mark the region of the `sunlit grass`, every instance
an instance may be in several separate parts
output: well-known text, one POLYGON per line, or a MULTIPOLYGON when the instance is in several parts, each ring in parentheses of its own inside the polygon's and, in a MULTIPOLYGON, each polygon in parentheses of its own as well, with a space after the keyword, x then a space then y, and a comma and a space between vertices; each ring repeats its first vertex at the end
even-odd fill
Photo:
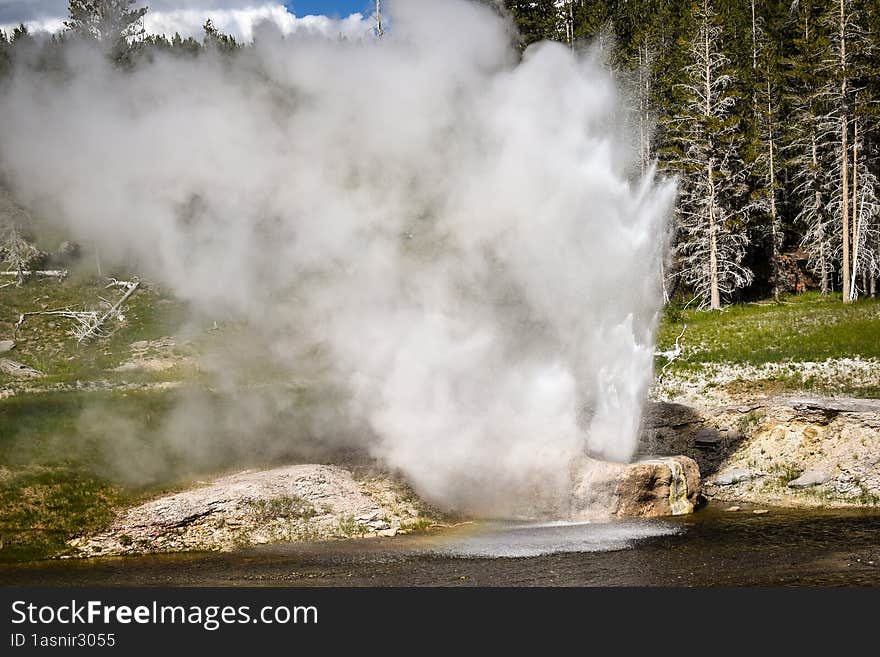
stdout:
MULTIPOLYGON (((812 292, 784 298, 778 303, 768 300, 762 302, 732 305, 719 312, 708 312, 672 305, 667 309, 658 333, 658 348, 664 350, 670 348, 686 323, 687 327, 683 339, 684 355, 666 370, 671 374, 697 373, 712 364, 759 366, 770 364, 791 364, 791 371, 780 371, 768 380, 735 382, 745 393, 749 387, 763 387, 767 389, 846 392, 863 396, 874 396, 879 391, 876 384, 861 385, 847 380, 845 367, 837 382, 818 381, 813 375, 797 372, 797 363, 822 362, 831 359, 880 359, 880 299, 861 299, 852 304, 842 304, 839 293, 825 296, 812 292)), ((658 359, 658 368, 665 364, 664 359, 658 359)))
MULTIPOLYGON (((101 298, 113 301, 121 295, 118 289, 105 289, 106 280, 88 278, 59 282, 52 279, 30 280, 20 287, 10 286, 0 289, 0 339, 15 339, 16 347, 7 356, 43 372, 47 376, 27 381, 30 386, 43 387, 55 384, 99 379, 130 356, 128 346, 134 341, 155 339, 173 332, 183 319, 184 305, 169 298, 156 289, 144 284, 124 304, 125 321, 121 323, 110 320, 107 325, 109 336, 81 344, 71 335, 72 321, 63 317, 35 315, 28 316, 16 332, 15 325, 21 313, 63 309, 83 310, 107 308, 101 305, 101 298)), ((13 382, 11 378, 0 376, 0 384, 13 382)))
POLYGON ((669 312, 661 324, 658 342, 661 349, 669 348, 686 323, 687 329, 683 341, 686 347, 689 360, 701 362, 728 362, 758 365, 771 362, 800 361, 821 361, 830 358, 880 358, 880 299, 863 299, 847 305, 841 303, 839 295, 822 296, 815 293, 785 298, 779 305, 768 301, 757 304, 740 304, 731 306, 718 313, 688 309, 679 313, 669 312))
POLYGON ((66 551, 66 540, 77 534, 96 530, 106 525, 116 510, 157 494, 179 489, 196 480, 249 467, 265 467, 300 460, 298 423, 316 403, 318 392, 290 387, 273 391, 273 398, 286 402, 260 408, 262 424, 241 422, 241 415, 265 394, 259 389, 239 409, 230 409, 229 397, 195 385, 167 390, 116 390, 45 392, 15 395, 0 401, 0 562, 56 556, 66 551))

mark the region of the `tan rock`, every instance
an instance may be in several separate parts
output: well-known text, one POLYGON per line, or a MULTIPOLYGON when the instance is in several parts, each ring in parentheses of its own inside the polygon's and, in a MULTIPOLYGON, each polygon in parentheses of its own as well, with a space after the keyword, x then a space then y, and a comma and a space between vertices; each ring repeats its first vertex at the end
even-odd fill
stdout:
POLYGON ((42 377, 43 373, 33 368, 19 362, 6 358, 0 358, 0 372, 19 379, 42 377))
POLYGON ((221 477, 191 489, 158 498, 120 512, 107 531, 69 542, 79 556, 186 550, 228 550, 249 545, 301 540, 322 540, 337 537, 359 536, 368 532, 384 536, 394 536, 402 524, 410 523, 418 514, 401 484, 387 477, 376 475, 365 486, 348 469, 338 466, 311 464, 299 464, 264 470, 249 470, 221 477), (357 518, 374 518, 375 529, 357 518), (127 537, 124 546, 119 539, 123 535, 127 537))
POLYGON ((583 465, 578 482, 574 487, 572 501, 572 517, 577 518, 587 518, 603 515, 623 517, 652 517, 687 514, 692 512, 700 494, 700 477, 699 468, 694 460, 684 456, 648 458, 631 464, 616 463, 592 460, 583 465))

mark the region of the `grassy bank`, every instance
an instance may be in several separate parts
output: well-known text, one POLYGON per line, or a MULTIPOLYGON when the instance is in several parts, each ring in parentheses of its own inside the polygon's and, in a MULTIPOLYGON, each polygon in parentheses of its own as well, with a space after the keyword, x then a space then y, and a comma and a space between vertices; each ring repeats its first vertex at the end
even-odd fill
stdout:
MULTIPOLYGON (((22 313, 67 309, 76 310, 107 310, 101 299, 114 301, 122 295, 118 289, 106 289, 104 279, 84 278, 59 282, 53 279, 30 280, 20 287, 10 286, 0 289, 0 339, 14 339, 16 345, 13 351, 4 355, 43 372, 46 376, 26 381, 29 387, 50 387, 54 385, 102 379, 122 379, 112 370, 130 356, 129 345, 134 342, 155 339, 172 333, 180 326, 185 314, 185 306, 153 286, 142 284, 123 306, 125 322, 109 321, 106 326, 108 335, 104 338, 81 344, 71 334, 73 321, 64 317, 44 315, 29 315, 17 330, 16 325, 22 313)), ((0 373, 0 386, 12 384, 17 381, 0 373)), ((153 379, 175 378, 177 373, 169 372, 153 379)))
MULTIPOLYGON (((149 441, 174 402, 170 393, 65 392, 15 396, 0 401, 0 533, 3 545, 0 551, 0 562, 38 558, 65 553, 65 540, 74 535, 101 527, 109 521, 115 509, 156 493, 171 486, 176 477, 131 480, 118 468, 106 443, 114 437, 90 425, 83 413, 88 409, 112 406, 115 422, 127 421, 131 429, 149 441)), ((159 441, 152 448, 163 450, 159 441)))
MULTIPOLYGON (((684 355, 667 368, 668 376, 693 377, 721 366, 740 366, 746 372, 765 371, 770 375, 758 381, 746 378, 731 382, 733 387, 784 391, 799 390, 811 392, 878 396, 880 388, 867 377, 867 382, 856 377, 849 381, 845 361, 837 373, 832 362, 827 377, 816 368, 805 368, 802 364, 857 359, 871 361, 862 369, 874 367, 873 359, 880 359, 880 299, 861 299, 852 304, 842 304, 839 293, 825 296, 813 292, 784 298, 778 303, 768 301, 730 306, 719 312, 708 312, 672 305, 667 309, 659 330, 658 349, 669 349, 687 324, 683 339, 684 355)), ((665 360, 657 359, 658 368, 665 364, 665 360)))
POLYGON ((131 356, 130 344, 140 340, 152 340, 172 332, 182 320, 184 307, 152 286, 142 285, 124 306, 125 321, 109 323, 108 336, 80 345, 71 333, 72 321, 59 316, 31 315, 16 329, 21 313, 57 310, 101 310, 101 299, 116 300, 120 290, 105 288, 106 281, 88 276, 65 280, 37 279, 0 289, 0 339, 14 339, 15 348, 2 356, 40 370, 44 377, 21 379, 0 373, 0 389, 5 397, 0 402, 0 561, 30 559, 63 553, 67 537, 105 525, 115 509, 154 492, 165 481, 132 484, 114 473, 105 456, 106 433, 96 432, 83 419, 86 408, 114 407, 114 418, 125 418, 132 428, 148 429, 171 405, 169 394, 92 393, 80 392, 53 393, 40 391, 97 381, 113 383, 167 380, 179 377, 178 371, 118 373, 112 370, 131 356), (26 394, 27 389, 41 394, 26 394))
POLYGON ((194 385, 167 390, 109 391, 72 391, 19 394, 0 401, 0 562, 63 555, 67 538, 105 526, 116 510, 149 497, 190 486, 194 481, 212 478, 220 473, 248 468, 327 459, 298 428, 298 423, 307 423, 308 409, 319 405, 309 392, 290 388, 242 392, 235 400, 194 385), (287 401, 272 408, 262 408, 250 425, 241 424, 244 413, 266 395, 287 401))
POLYGON ((305 441, 310 413, 333 403, 333 396, 289 383, 289 376, 282 378, 265 352, 250 349, 235 366, 237 393, 232 397, 211 391, 227 375, 222 365, 207 373, 199 367, 198 354, 208 352, 236 355, 245 339, 236 325, 195 324, 183 304, 149 284, 143 284, 125 304, 123 322, 111 322, 107 336, 80 345, 71 333, 72 321, 56 316, 29 316, 16 331, 20 313, 68 308, 77 310, 100 308, 100 299, 117 300, 121 293, 98 278, 68 280, 33 280, 0 289, 0 340, 14 339, 15 347, 0 357, 12 359, 43 372, 37 378, 17 378, 0 372, 0 562, 63 555, 67 538, 104 526, 117 509, 148 497, 227 470, 296 460, 305 441))

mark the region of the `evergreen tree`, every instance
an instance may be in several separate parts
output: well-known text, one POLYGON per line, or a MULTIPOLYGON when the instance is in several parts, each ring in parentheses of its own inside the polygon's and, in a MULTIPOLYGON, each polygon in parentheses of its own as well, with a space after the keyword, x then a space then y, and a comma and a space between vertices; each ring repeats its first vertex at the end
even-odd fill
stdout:
MULTIPOLYGON (((753 63, 756 68, 751 69, 753 83, 750 95, 752 103, 752 119, 754 127, 754 148, 750 163, 752 178, 751 212, 760 214, 759 230, 769 243, 768 254, 771 289, 774 299, 779 300, 780 291, 780 256, 784 238, 779 202, 779 143, 781 128, 779 124, 780 106, 780 90, 779 60, 777 51, 768 38, 757 14, 752 13, 753 63)), ((755 8, 752 0, 753 13, 755 8)))
POLYGON ((133 7, 135 0, 69 0, 68 12, 70 18, 64 23, 66 28, 81 37, 90 38, 112 47, 118 46, 119 41, 132 39, 144 35, 141 20, 147 11, 146 7, 139 8, 133 7))
POLYGON ((525 48, 532 43, 543 40, 563 40, 559 37, 564 35, 564 16, 563 9, 558 4, 556 0, 505 0, 504 5, 507 10, 514 19, 518 28, 521 48, 525 48))
POLYGON ((136 0, 69 0, 68 10, 69 18, 64 23, 66 28, 77 37, 95 41, 118 62, 127 61, 130 43, 144 37, 142 19, 147 11, 146 7, 133 7, 136 0))
POLYGON ((780 270, 784 248, 801 242, 823 293, 845 286, 844 300, 875 293, 880 272, 880 189, 880 4, 873 0, 720 0, 695 5, 694 0, 557 0, 553 2, 506 0, 504 4, 518 23, 524 44, 547 38, 601 48, 617 79, 629 88, 631 124, 638 137, 640 170, 645 170, 656 157, 664 169, 679 175, 681 193, 678 211, 679 242, 675 250, 683 278, 711 308, 755 278, 749 270, 753 264, 777 298, 782 291, 780 270), (695 27, 703 36, 693 40, 695 27))
POLYGON ((233 36, 222 33, 214 26, 213 22, 209 17, 203 26, 204 34, 203 44, 206 48, 219 50, 227 52, 234 51, 237 47, 236 39, 233 36))
POLYGON ((828 181, 836 176, 831 147, 837 133, 837 122, 826 114, 826 108, 833 103, 837 93, 832 81, 835 65, 830 38, 824 28, 823 16, 825 0, 801 0, 792 7, 793 36, 789 55, 785 60, 785 82, 791 121, 787 121, 785 150, 788 168, 791 172, 793 185, 792 191, 797 203, 797 220, 803 232, 801 246, 807 251, 809 268, 818 275, 821 294, 826 294, 831 290, 837 261, 836 247, 839 234, 834 225, 834 217, 829 208, 828 181))

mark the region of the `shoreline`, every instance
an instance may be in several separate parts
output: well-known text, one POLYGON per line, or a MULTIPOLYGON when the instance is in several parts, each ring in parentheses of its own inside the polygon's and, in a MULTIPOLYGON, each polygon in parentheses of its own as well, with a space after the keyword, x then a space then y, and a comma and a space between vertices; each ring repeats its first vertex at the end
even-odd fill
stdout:
MULTIPOLYGON (((880 508, 880 400, 843 397, 790 396, 734 397, 719 405, 716 399, 704 397, 700 406, 671 401, 647 401, 635 463, 645 457, 684 455, 696 461, 700 469, 703 497, 711 503, 781 508, 840 510, 880 508)), ((170 494, 113 502, 111 520, 78 536, 67 535, 64 549, 47 553, 50 558, 201 550, 232 550, 240 547, 297 540, 344 539, 402 534, 444 523, 444 516, 420 502, 406 485, 373 467, 374 491, 364 491, 361 483, 352 478, 351 499, 372 500, 346 509, 344 503, 331 510, 296 492, 231 500, 216 499, 207 514, 191 513, 155 524, 161 531, 150 530, 151 521, 119 523, 128 514, 167 498, 189 495, 205 486, 204 481, 187 484, 166 483, 170 494), (408 504, 419 512, 401 511, 408 504)), ((113 387, 82 387, 67 391, 52 391, 59 395, 115 392, 113 387)), ((260 474, 287 467, 342 469, 339 465, 310 465, 251 470, 260 474)), ((142 391, 144 395, 158 394, 185 384, 180 382, 142 391)), ((243 474, 227 468, 211 480, 228 478, 243 474)), ((16 394, 19 401, 43 394, 36 391, 16 394)), ((29 470, 0 472, 7 479, 29 470)), ((7 562, 21 562, 11 555, 7 562)), ((119 392, 140 392, 123 388, 119 392)))

